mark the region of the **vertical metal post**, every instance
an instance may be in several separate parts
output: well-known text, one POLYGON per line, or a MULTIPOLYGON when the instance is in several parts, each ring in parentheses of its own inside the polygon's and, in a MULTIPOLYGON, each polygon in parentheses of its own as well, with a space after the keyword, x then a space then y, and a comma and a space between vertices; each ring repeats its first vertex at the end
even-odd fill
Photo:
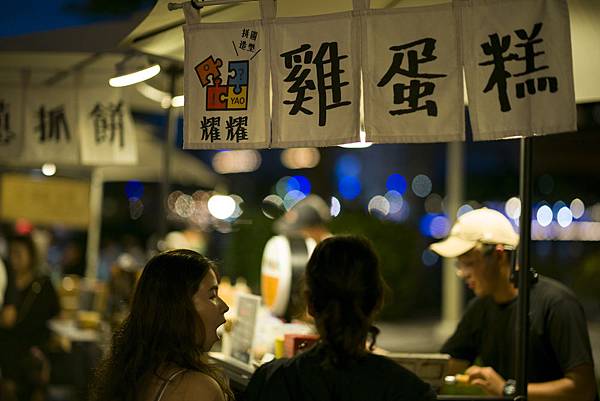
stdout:
POLYGON ((517 395, 515 399, 522 401, 527 400, 527 381, 529 326, 529 318, 528 314, 529 308, 530 282, 530 257, 531 219, 531 178, 533 137, 522 137, 521 141, 520 156, 520 193, 521 205, 520 228, 520 244, 518 250, 518 302, 517 309, 516 336, 517 340, 515 354, 515 377, 517 384, 517 395))
POLYGON ((86 249, 86 270, 85 274, 86 278, 93 279, 97 279, 97 271, 99 260, 99 253, 101 238, 102 214, 103 186, 103 174, 99 168, 94 168, 91 173, 90 186, 90 203, 88 230, 86 249))
MULTIPOLYGON (((462 315, 464 299, 464 287, 462 281, 457 277, 453 259, 444 258, 442 276, 442 321, 438 329, 438 335, 443 338, 447 338, 451 335, 462 315)), ((464 179, 465 175, 464 160, 464 142, 449 142, 447 146, 446 183, 447 202, 446 204, 448 216, 453 224, 456 219, 456 212, 464 200, 464 179)))
MULTIPOLYGON (((167 119, 167 127, 163 153, 162 178, 160 188, 160 194, 161 210, 157 232, 159 241, 165 238, 167 231, 167 217, 169 212, 168 203, 168 197, 170 192, 171 180, 171 163, 172 155, 177 129, 177 119, 178 113, 171 103, 168 110, 167 119)), ((176 96, 176 83, 179 73, 178 68, 170 68, 168 72, 170 76, 170 91, 171 99, 176 96)))

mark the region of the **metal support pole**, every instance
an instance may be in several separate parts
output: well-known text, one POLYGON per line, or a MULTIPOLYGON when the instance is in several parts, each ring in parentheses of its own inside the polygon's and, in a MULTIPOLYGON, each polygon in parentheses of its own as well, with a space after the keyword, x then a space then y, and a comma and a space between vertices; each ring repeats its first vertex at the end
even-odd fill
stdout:
MULTIPOLYGON (((444 258, 443 262, 442 279, 442 320, 437 329, 436 335, 440 338, 448 338, 455 329, 463 311, 464 295, 464 289, 462 281, 457 277, 453 259, 448 258, 444 258)), ((454 223, 456 219, 456 212, 464 200, 464 179, 465 175, 464 160, 464 142, 449 142, 447 146, 446 179, 446 190, 447 196, 446 209, 451 222, 454 223)))
MULTIPOLYGON (((171 103, 168 110, 167 119, 167 126, 166 135, 163 152, 163 156, 162 177, 160 189, 160 199, 162 212, 160 215, 159 223, 157 232, 159 241, 164 239, 167 233, 167 217, 169 212, 168 201, 168 197, 170 192, 171 180, 171 163, 172 155, 177 129, 177 119, 178 113, 171 103)), ((170 85, 171 100, 176 94, 176 82, 180 72, 176 68, 172 68, 168 71, 171 80, 170 85)))
POLYGON ((94 168, 91 173, 90 186, 90 203, 88 230, 86 250, 86 268, 85 277, 91 279, 96 279, 99 260, 99 253, 101 237, 102 213, 103 187, 103 174, 99 168, 94 168))
POLYGON ((521 205, 520 228, 520 244, 518 250, 518 297, 516 331, 515 370, 515 377, 517 384, 517 392, 515 400, 527 401, 527 381, 529 326, 529 316, 528 318, 530 287, 530 254, 531 222, 531 177, 533 145, 533 137, 522 137, 521 141, 520 156, 520 193, 521 205))

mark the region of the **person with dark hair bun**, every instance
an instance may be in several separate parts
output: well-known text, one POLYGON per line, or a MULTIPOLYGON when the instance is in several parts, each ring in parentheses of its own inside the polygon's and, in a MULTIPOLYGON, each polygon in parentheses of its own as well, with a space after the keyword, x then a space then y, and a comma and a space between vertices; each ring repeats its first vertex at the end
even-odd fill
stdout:
POLYGON ((377 256, 368 240, 354 236, 333 236, 318 244, 307 264, 305 274, 305 293, 309 314, 314 317, 320 340, 316 345, 290 359, 279 359, 262 366, 254 373, 246 390, 246 401, 330 401, 384 401, 409 400, 422 401, 435 400, 436 396, 431 387, 409 371, 388 358, 372 353, 379 330, 373 326, 373 319, 383 306, 385 283, 381 275, 377 256))
POLYGON ((214 263, 198 253, 190 250, 179 249, 162 253, 152 258, 144 268, 134 293, 130 313, 114 335, 110 352, 97 371, 90 398, 95 401, 172 401, 176 400, 211 401, 233 400, 233 395, 222 373, 207 362, 207 353, 218 339, 217 328, 225 322, 224 314, 230 309, 218 295, 218 277, 214 263))

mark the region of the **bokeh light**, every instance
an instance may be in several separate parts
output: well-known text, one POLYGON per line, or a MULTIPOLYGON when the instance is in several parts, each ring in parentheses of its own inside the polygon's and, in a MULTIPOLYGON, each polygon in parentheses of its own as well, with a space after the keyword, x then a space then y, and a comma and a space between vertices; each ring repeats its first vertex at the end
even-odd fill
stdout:
POLYGON ((332 217, 336 217, 340 214, 341 210, 341 204, 339 200, 336 197, 332 196, 331 199, 330 213, 332 217))
POLYGON ((335 173, 338 178, 348 176, 357 177, 360 173, 361 169, 361 165, 360 160, 356 156, 349 154, 345 154, 338 158, 335 165, 335 173))
POLYGON ((443 238, 447 236, 450 230, 451 225, 449 220, 446 216, 442 215, 438 215, 431 219, 430 226, 430 230, 431 236, 437 239, 443 238))
POLYGON ((175 202, 175 206, 174 211, 180 216, 186 218, 192 216, 194 212, 195 207, 195 203, 193 199, 190 195, 185 194, 181 194, 175 202))
POLYGON ((356 198, 360 193, 362 189, 360 182, 357 177, 351 176, 346 176, 339 179, 338 184, 338 190, 343 198, 348 200, 352 200, 356 198))
POLYGON ((404 201, 404 200, 402 196, 398 191, 395 190, 391 190, 387 192, 384 196, 387 200, 389 203, 390 208, 389 211, 390 214, 394 214, 399 212, 402 208, 404 201))
POLYGON ((380 195, 376 195, 369 200, 368 207, 368 212, 372 215, 379 218, 383 218, 389 214, 390 210, 390 204, 386 197, 380 195))
POLYGON ((412 189, 415 194, 419 197, 424 198, 428 196, 431 192, 432 188, 432 183, 429 177, 423 174, 419 174, 413 179, 412 184, 412 189))
POLYGON ((283 199, 277 195, 272 194, 265 197, 262 202, 262 211, 265 216, 270 219, 275 219, 281 216, 285 211, 283 203, 283 199))
POLYGON ((390 191, 396 191, 403 195, 406 191, 407 187, 407 182, 403 175, 397 174, 392 174, 387 177, 386 183, 386 188, 390 191))
POLYGON ((460 206, 456 214, 457 218, 475 209, 469 204, 464 204, 460 206))
POLYGON ((547 205, 542 205, 537 211, 536 216, 537 220, 540 225, 540 226, 545 227, 549 225, 552 221, 553 217, 552 209, 547 205))
POLYGON ((439 256, 434 252, 429 249, 425 249, 423 252, 421 257, 422 263, 426 266, 430 267, 434 265, 438 262, 439 258, 439 256))
POLYGON ((305 198, 306 196, 304 193, 298 190, 292 190, 288 192, 284 196, 283 200, 283 204, 286 210, 290 210, 293 206, 301 200, 305 198))
POLYGON ((236 208, 236 204, 235 200, 231 197, 226 195, 213 195, 208 201, 208 209, 211 215, 216 218, 222 220, 226 219, 232 216, 236 208))
POLYGON ((259 152, 255 150, 228 150, 226 151, 219 151, 213 156, 212 163, 213 168, 217 173, 222 174, 242 173, 255 171, 260 167, 262 160, 259 152))
POLYGON ((290 148, 282 151, 281 156, 281 162, 286 168, 291 169, 313 168, 317 166, 320 160, 320 155, 318 149, 314 148, 290 148))
POLYGON ((41 170, 43 175, 48 176, 53 176, 56 172, 57 169, 55 164, 51 163, 44 163, 42 166, 41 170))
POLYGON ((559 225, 564 228, 565 227, 569 226, 572 222, 573 221, 573 217, 570 208, 569 208, 565 206, 558 211, 556 219, 559 225))
POLYGON ((431 193, 426 199, 424 205, 426 212, 435 214, 436 213, 442 213, 443 209, 442 206, 442 202, 443 202, 442 198, 439 194, 435 193, 431 193))
POLYGON ((505 206, 505 212, 508 217, 514 220, 516 220, 520 218, 521 212, 521 203, 519 198, 515 197, 511 197, 506 203, 505 206))
POLYGON ((572 200, 570 204, 570 208, 573 218, 578 219, 582 217, 584 215, 585 211, 585 206, 582 200, 578 198, 576 198, 572 200))
POLYGON ((310 194, 311 192, 311 184, 307 177, 301 175, 297 175, 292 177, 292 179, 295 179, 298 184, 298 188, 291 188, 293 189, 297 189, 306 195, 310 194))

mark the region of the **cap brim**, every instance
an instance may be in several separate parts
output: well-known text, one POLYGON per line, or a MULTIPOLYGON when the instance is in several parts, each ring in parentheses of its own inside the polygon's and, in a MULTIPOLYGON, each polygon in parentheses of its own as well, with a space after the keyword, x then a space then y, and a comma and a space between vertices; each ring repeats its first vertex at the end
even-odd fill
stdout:
POLYGON ((474 248, 478 241, 472 241, 466 240, 456 237, 451 236, 445 240, 430 245, 430 249, 436 253, 444 257, 456 257, 461 255, 465 253, 474 248))

